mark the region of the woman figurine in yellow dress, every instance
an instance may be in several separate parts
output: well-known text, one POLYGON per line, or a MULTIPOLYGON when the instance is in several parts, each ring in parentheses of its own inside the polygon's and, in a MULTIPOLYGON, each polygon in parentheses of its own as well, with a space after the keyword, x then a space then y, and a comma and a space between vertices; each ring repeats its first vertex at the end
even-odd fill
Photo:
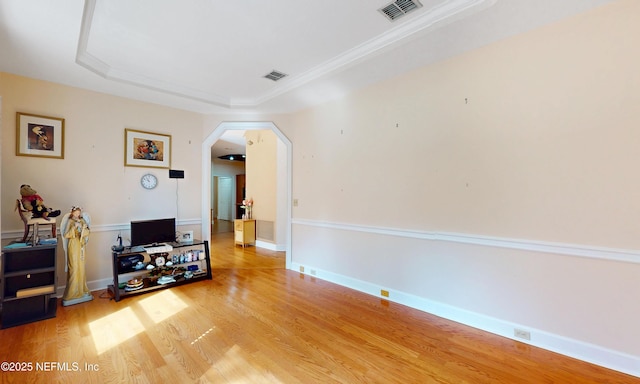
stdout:
POLYGON ((64 228, 63 239, 63 245, 67 261, 66 266, 68 270, 67 281, 65 290, 62 301, 62 305, 66 306, 92 300, 93 298, 87 286, 85 270, 85 247, 88 241, 90 220, 88 215, 83 213, 81 208, 74 206, 71 210, 62 220, 62 228, 64 228))

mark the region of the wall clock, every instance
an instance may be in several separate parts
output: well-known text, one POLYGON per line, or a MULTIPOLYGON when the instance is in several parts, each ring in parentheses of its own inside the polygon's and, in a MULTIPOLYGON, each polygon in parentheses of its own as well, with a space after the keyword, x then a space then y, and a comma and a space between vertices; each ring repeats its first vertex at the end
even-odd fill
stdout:
POLYGON ((146 174, 142 176, 141 181, 141 185, 146 189, 150 189, 148 190, 155 188, 157 185, 158 181, 156 176, 152 174, 146 174))

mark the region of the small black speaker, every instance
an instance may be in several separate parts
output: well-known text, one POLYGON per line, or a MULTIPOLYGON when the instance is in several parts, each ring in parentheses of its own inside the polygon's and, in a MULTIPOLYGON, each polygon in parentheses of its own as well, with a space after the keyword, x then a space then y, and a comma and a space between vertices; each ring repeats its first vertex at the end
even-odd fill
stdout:
POLYGON ((183 179, 184 177, 184 171, 182 170, 169 170, 169 178, 176 178, 183 179))

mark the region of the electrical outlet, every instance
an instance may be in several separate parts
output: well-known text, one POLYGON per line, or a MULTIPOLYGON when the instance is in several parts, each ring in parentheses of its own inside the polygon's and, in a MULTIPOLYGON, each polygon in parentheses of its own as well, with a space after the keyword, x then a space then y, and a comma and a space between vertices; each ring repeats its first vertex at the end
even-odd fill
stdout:
POLYGON ((314 269, 310 270, 311 275, 315 276, 316 274, 316 270, 312 270, 314 269))
POLYGON ((301 273, 304 273, 304 266, 300 266, 299 270, 300 270, 301 273))
POLYGON ((530 332, 525 330, 519 329, 515 328, 517 329, 514 329, 514 336, 518 338, 527 340, 531 340, 531 336, 530 332))
POLYGON ((293 199, 293 206, 296 207, 298 206, 298 199, 293 199))
POLYGON ((381 290, 380 292, 381 296, 386 297, 388 298, 389 296, 389 291, 385 290, 381 290))

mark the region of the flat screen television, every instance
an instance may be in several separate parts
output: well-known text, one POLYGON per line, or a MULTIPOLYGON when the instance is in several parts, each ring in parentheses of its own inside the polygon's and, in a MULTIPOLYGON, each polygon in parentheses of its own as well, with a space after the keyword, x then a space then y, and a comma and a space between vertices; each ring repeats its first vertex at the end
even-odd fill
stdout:
POLYGON ((131 221, 131 246, 149 245, 155 243, 168 243, 175 242, 176 238, 175 223, 175 218, 168 218, 164 219, 131 221))

